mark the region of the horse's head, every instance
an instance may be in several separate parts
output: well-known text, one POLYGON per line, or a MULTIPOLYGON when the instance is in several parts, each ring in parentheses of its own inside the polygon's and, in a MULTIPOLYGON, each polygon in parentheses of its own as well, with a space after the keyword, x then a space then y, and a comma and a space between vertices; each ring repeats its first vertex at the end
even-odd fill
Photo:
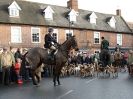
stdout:
POLYGON ((71 45, 71 46, 74 50, 75 48, 75 51, 78 51, 79 50, 76 38, 75 36, 70 36, 69 41, 70 39, 71 45))

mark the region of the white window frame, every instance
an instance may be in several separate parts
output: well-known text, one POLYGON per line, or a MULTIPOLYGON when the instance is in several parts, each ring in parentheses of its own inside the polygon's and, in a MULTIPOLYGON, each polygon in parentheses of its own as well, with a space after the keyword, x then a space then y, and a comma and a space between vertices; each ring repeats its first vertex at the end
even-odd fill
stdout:
POLYGON ((19 17, 19 10, 21 10, 21 9, 17 3, 16 1, 13 1, 11 5, 8 7, 9 15, 11 17, 19 17))
POLYGON ((48 20, 53 20, 53 13, 49 12, 45 12, 45 19, 48 20))
POLYGON ((112 28, 115 28, 116 26, 116 21, 114 17, 115 16, 113 16, 108 23, 112 28))
POLYGON ((96 21, 97 17, 95 13, 93 11, 92 14, 88 17, 90 18, 90 22, 91 24, 95 24, 96 26, 96 21))
POLYGON ((12 26, 11 29, 11 43, 22 43, 22 38, 21 27, 17 26, 12 26), (19 33, 17 34, 13 34, 17 32, 14 32, 14 29, 19 29, 19 33), (18 35, 18 36, 17 37, 17 35, 18 35))
POLYGON ((122 34, 117 34, 117 44, 122 45, 122 34))
POLYGON ((10 17, 18 17, 19 15, 19 10, 17 9, 10 9, 9 11, 10 17))
POLYGON ((90 23, 95 24, 96 24, 96 18, 90 18, 90 23))
POLYGON ((53 34, 56 34, 57 36, 57 43, 58 41, 58 29, 54 29, 53 34))
POLYGON ((47 6, 47 8, 43 11, 44 13, 44 18, 47 20, 53 20, 53 13, 54 13, 53 9, 49 6, 47 6))
POLYGON ((73 30, 65 30, 65 40, 67 40, 67 34, 72 34, 73 37, 73 30))
POLYGON ((70 22, 76 22, 76 15, 70 15, 70 22))
POLYGON ((109 24, 112 28, 115 28, 115 22, 114 21, 110 21, 109 24))
POLYGON ((96 32, 95 30, 94 35, 94 44, 100 44, 100 32, 96 32), (95 43, 95 38, 97 38, 99 39, 99 43, 95 43), (98 34, 98 37, 97 36, 98 34))
POLYGON ((34 43, 40 43, 41 41, 40 32, 40 28, 36 27, 31 27, 31 42, 34 43), (32 35, 33 33, 34 28, 35 29, 37 29, 39 33, 39 41, 37 42, 33 41, 32 35))

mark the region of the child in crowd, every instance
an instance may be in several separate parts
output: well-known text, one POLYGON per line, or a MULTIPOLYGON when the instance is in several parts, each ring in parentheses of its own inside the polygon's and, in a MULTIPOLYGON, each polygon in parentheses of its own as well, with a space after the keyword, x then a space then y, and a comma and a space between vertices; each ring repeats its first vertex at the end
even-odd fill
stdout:
POLYGON ((17 77, 17 82, 18 84, 22 84, 23 82, 22 81, 22 77, 20 75, 21 62, 21 59, 19 58, 17 58, 15 65, 15 70, 17 77))

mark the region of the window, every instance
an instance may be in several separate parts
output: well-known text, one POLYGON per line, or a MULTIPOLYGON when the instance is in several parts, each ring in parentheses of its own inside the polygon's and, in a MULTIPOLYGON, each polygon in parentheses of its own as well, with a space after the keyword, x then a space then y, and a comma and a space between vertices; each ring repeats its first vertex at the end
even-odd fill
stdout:
POLYGON ((95 13, 93 11, 92 13, 89 17, 90 19, 90 23, 95 24, 96 24, 96 21, 97 17, 95 13))
POLYGON ((72 9, 68 15, 69 15, 69 21, 72 22, 76 22, 76 20, 77 12, 76 12, 72 9))
POLYGON ((32 36, 32 42, 35 43, 39 43, 40 41, 40 28, 32 28, 31 30, 32 34, 31 32, 32 36))
POLYGON ((45 19, 49 20, 53 20, 53 14, 50 12, 45 12, 45 19))
POLYGON ((54 39, 58 42, 58 30, 56 29, 54 29, 53 35, 54 39))
POLYGON ((73 30, 66 30, 66 40, 71 36, 73 36, 73 30))
POLYGON ((96 18, 90 18, 90 23, 95 24, 96 24, 96 18))
POLYGON ((100 44, 100 32, 94 32, 94 44, 100 44))
POLYGON ((122 34, 117 34, 117 44, 122 45, 122 34))
POLYGON ((115 16, 111 17, 110 21, 107 23, 113 28, 115 28, 116 21, 114 17, 115 16))
POLYGON ((18 17, 19 15, 19 10, 21 10, 21 9, 15 0, 8 8, 9 9, 9 13, 10 17, 18 17))
POLYGON ((44 16, 46 20, 53 20, 53 14, 54 12, 50 6, 49 6, 42 12, 44 12, 44 16))
POLYGON ((70 22, 76 22, 76 16, 75 15, 71 15, 70 18, 70 22))
POLYGON ((14 43, 21 43, 22 42, 21 33, 21 27, 11 27, 11 42, 14 43))
POLYGON ((10 9, 10 16, 19 16, 19 11, 16 9, 10 9))

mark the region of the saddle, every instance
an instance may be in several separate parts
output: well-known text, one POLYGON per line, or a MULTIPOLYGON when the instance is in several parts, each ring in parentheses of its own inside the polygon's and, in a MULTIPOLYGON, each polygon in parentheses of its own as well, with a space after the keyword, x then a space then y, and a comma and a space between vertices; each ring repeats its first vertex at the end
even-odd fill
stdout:
POLYGON ((55 56, 58 51, 58 49, 54 50, 49 49, 47 50, 48 56, 48 60, 50 60, 54 61, 55 60, 55 56))

